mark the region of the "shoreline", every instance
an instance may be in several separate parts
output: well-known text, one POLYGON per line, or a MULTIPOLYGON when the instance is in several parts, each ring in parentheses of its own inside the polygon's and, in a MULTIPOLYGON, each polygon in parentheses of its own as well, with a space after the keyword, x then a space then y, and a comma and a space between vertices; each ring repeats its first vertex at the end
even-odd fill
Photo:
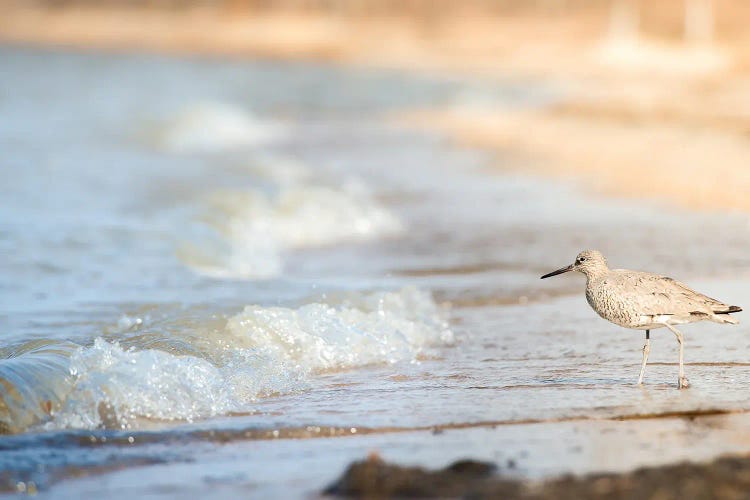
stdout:
MULTIPOLYGON (((470 10, 453 19, 426 17, 396 10, 374 14, 338 12, 324 9, 278 8, 251 11, 238 15, 207 8, 196 8, 179 10, 113 7, 100 8, 73 4, 66 9, 23 7, 7 7, 0 18, 0 43, 24 43, 44 46, 55 45, 71 48, 138 49, 170 53, 189 53, 270 57, 278 59, 330 61, 348 64, 415 71, 455 71, 480 75, 492 74, 501 75, 511 67, 523 72, 546 71, 551 58, 536 62, 514 52, 517 44, 511 37, 535 38, 534 47, 528 47, 528 51, 549 50, 556 45, 556 32, 573 29, 586 40, 599 38, 599 30, 576 27, 581 21, 566 21, 558 17, 535 19, 524 16, 486 18, 484 9, 470 10), (470 28, 474 34, 458 47, 449 47, 470 28), (522 34, 531 28, 532 33, 522 34)), ((566 59, 572 58, 571 47, 565 47, 566 59)), ((585 13, 587 20, 593 14, 585 13)))
MULTIPOLYGON (((242 474, 268 474, 253 484, 253 491, 270 495, 283 491, 296 497, 318 494, 336 481, 349 464, 360 460, 367 453, 391 463, 401 464, 400 469, 382 469, 383 463, 376 460, 375 475, 392 484, 392 474, 403 477, 405 467, 407 477, 431 480, 408 483, 421 488, 440 483, 467 487, 466 493, 474 490, 478 483, 448 474, 447 479, 437 479, 446 471, 428 472, 468 458, 489 465, 484 470, 495 469, 499 475, 477 477, 484 486, 497 487, 496 480, 512 484, 523 496, 553 484, 555 491, 585 491, 603 477, 612 484, 631 483, 648 470, 650 477, 662 475, 661 471, 686 468, 708 474, 722 460, 746 462, 745 458, 750 437, 747 431, 748 414, 722 415, 619 421, 607 420, 450 429, 440 432, 426 430, 391 434, 344 434, 340 437, 313 439, 228 440, 211 454, 189 451, 206 449, 193 442, 177 440, 169 445, 178 453, 184 453, 189 462, 170 462, 157 468, 135 469, 125 466, 101 472, 86 468, 67 470, 48 486, 49 493, 57 495, 105 486, 113 498, 119 498, 136 473, 143 478, 142 492, 167 484, 179 472, 191 471, 191 479, 182 484, 178 492, 194 491, 206 486, 202 481, 205 474, 239 478, 227 481, 226 487, 246 491, 242 474), (294 464, 288 464, 290 453, 301 458, 294 464), (695 465, 684 465, 687 458, 695 465)), ((147 458, 151 447, 157 452, 165 444, 141 442, 136 436, 135 444, 147 458)), ((93 446, 104 448, 134 445, 108 440, 93 446)), ((364 494, 364 490, 350 489, 331 493, 364 494)), ((380 489, 369 493, 389 493, 380 489)))
MULTIPOLYGON (((399 124, 440 133, 456 143, 521 158, 523 172, 574 180, 595 192, 627 198, 664 200, 676 206, 696 210, 722 210, 750 212, 750 179, 745 163, 750 154, 750 94, 745 90, 750 76, 750 41, 739 35, 708 45, 686 45, 668 38, 616 39, 607 35, 607 10, 600 8, 574 9, 569 16, 525 12, 487 17, 471 8, 452 19, 444 13, 431 18, 398 11, 364 15, 322 10, 271 9, 237 16, 204 8, 174 12, 141 8, 100 8, 75 5, 66 9, 8 8, 0 20, 0 43, 73 49, 122 50, 322 62, 435 75, 460 75, 492 83, 508 77, 558 83, 566 92, 553 102, 533 109, 494 109, 492 105, 459 104, 443 109, 414 110, 395 118, 399 124)), ((663 20, 661 30, 673 29, 663 20)))

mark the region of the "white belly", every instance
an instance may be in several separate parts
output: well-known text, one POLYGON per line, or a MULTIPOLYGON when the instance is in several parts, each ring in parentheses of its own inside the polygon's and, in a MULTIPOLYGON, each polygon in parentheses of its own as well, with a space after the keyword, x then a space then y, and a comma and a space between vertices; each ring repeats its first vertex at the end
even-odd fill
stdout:
POLYGON ((667 324, 672 325, 677 325, 686 323, 689 321, 682 320, 672 315, 641 315, 640 318, 641 325, 634 328, 643 330, 663 327, 667 324))

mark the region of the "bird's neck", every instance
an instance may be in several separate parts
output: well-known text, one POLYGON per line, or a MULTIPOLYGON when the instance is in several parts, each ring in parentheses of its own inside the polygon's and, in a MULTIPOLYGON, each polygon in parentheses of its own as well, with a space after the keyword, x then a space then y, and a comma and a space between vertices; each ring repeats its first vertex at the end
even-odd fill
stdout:
POLYGON ((591 283, 602 279, 609 273, 609 269, 605 267, 597 268, 586 271, 587 285, 591 283))

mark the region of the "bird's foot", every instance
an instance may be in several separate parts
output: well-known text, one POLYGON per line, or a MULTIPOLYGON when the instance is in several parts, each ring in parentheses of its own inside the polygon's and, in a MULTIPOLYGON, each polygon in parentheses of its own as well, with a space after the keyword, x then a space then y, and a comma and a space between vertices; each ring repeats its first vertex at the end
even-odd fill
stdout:
POLYGON ((685 376, 679 378, 678 383, 678 389, 684 389, 690 387, 689 381, 685 376))

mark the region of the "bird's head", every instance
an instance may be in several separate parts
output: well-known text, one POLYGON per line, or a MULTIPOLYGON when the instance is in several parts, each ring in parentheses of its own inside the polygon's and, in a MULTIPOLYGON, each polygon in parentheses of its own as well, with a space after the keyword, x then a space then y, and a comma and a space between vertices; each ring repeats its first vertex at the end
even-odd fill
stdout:
POLYGON ((606 259, 598 250, 584 250, 577 255, 573 264, 544 275, 540 278, 543 279, 571 271, 577 271, 586 275, 587 277, 605 272, 608 270, 606 259))

